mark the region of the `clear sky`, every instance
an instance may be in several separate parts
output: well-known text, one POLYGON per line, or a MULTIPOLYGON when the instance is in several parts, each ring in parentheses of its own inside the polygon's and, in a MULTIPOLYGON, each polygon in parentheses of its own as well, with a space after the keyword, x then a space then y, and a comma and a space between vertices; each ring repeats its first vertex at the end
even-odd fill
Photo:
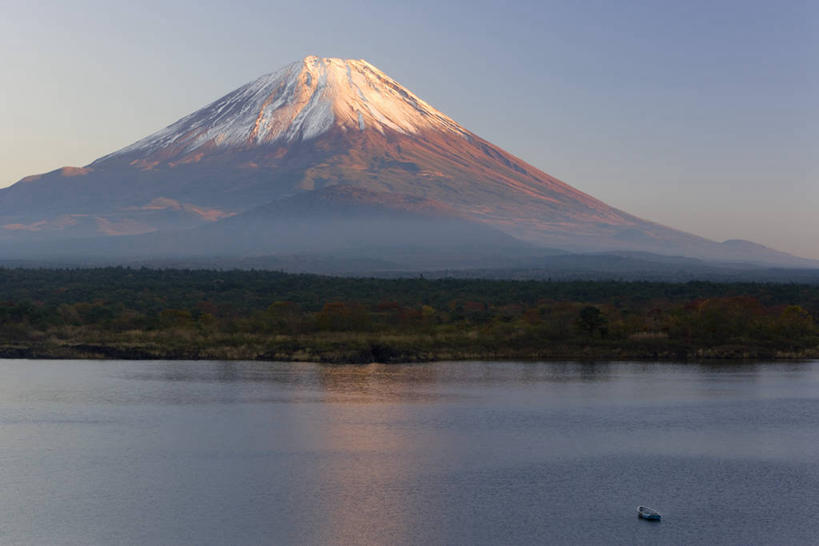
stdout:
POLYGON ((819 259, 819 2, 812 0, 696 0, 426 1, 235 1, 74 0, 70 1, 0 0, 0 188, 24 176, 68 165, 83 165, 161 128, 252 79, 310 54, 367 59, 467 128, 547 172, 615 206, 648 219, 717 240, 742 238, 819 259))

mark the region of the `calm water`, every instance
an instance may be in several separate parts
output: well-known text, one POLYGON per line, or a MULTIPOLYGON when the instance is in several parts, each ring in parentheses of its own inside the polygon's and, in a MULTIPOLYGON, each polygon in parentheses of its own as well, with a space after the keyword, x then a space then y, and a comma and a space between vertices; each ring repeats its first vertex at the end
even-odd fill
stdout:
POLYGON ((266 363, 29 361, 0 360, 0 544, 391 544, 816 544, 819 540, 819 363, 734 365, 499 363, 342 366, 266 363), (665 515, 660 525, 637 520, 635 508, 639 503, 655 507, 665 515))

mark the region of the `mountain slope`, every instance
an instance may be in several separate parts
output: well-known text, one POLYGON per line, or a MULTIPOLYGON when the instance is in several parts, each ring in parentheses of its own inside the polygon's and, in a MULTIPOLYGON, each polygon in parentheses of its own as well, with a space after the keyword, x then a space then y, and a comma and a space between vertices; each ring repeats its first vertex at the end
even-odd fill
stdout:
MULTIPOLYGON (((620 211, 548 175, 466 130, 366 61, 310 57, 255 80, 164 129, 83 168, 68 168, 28 178, 0 192, 0 239, 20 241, 74 237, 131 235, 178 230, 213 224, 229 231, 247 211, 303 193, 339 186, 358 188, 379 200, 398 195, 431 202, 453 218, 484 225, 536 245, 586 251, 635 250, 712 259, 797 264, 799 259, 742 245, 724 245, 649 222, 620 211)), ((304 221, 324 222, 322 217, 306 215, 304 221)), ((365 220, 368 213, 360 206, 355 213, 365 220)), ((267 214, 281 214, 273 205, 267 214)))

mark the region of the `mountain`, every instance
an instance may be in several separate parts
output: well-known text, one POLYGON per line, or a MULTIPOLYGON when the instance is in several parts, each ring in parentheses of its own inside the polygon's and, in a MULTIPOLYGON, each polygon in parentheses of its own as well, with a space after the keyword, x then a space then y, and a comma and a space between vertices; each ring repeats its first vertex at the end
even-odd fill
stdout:
POLYGON ((751 243, 718 243, 647 221, 611 207, 543 172, 467 130, 366 61, 308 57, 247 84, 152 135, 81 168, 71 167, 25 178, 0 192, 0 242, 4 253, 14 255, 15 249, 69 249, 77 253, 112 253, 123 256, 172 255, 257 255, 305 249, 317 252, 344 249, 376 254, 398 247, 413 248, 419 257, 427 251, 455 257, 462 248, 503 261, 511 255, 536 254, 544 247, 576 252, 637 251, 717 260, 790 265, 815 265, 807 261, 751 243))

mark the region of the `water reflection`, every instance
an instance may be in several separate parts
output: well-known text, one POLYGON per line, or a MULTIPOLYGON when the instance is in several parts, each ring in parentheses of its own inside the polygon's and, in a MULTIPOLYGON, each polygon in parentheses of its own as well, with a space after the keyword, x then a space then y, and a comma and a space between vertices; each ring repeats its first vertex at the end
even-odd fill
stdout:
POLYGON ((6 487, 0 493, 0 543, 316 544, 679 543, 810 543, 819 531, 814 517, 819 487, 819 363, 751 364, 446 362, 429 364, 340 366, 309 363, 227 362, 72 362, 0 361, 0 471, 6 487), (669 516, 661 527, 638 526, 632 507, 643 502, 654 504, 669 516), (771 505, 788 505, 801 525, 771 516, 771 505), (576 506, 590 507, 596 517, 578 526, 576 506), (732 517, 715 521, 712 506, 729 507, 732 517))
POLYGON ((317 382, 322 389, 329 392, 368 396, 373 396, 380 399, 390 396, 412 394, 414 388, 421 388, 439 382, 437 367, 425 365, 416 365, 394 366, 379 364, 357 365, 331 365, 325 364, 315 366, 317 382))
MULTIPOLYGON (((482 383, 591 382, 611 380, 611 363, 607 362, 451 362, 408 364, 371 364, 353 365, 297 363, 215 361, 165 361, 149 363, 133 363, 130 370, 123 370, 123 376, 132 379, 171 382, 266 382, 289 386, 316 385, 329 392, 365 394, 384 391, 385 387, 393 386, 402 388, 414 385, 422 386, 438 383, 482 383)), ((644 371, 649 371, 657 364, 644 364, 644 371)))
MULTIPOLYGON (((317 477, 324 486, 322 504, 327 507, 326 522, 317 532, 313 544, 398 544, 411 542, 413 531, 412 521, 418 509, 412 505, 418 498, 406 496, 401 492, 411 489, 423 471, 423 452, 441 449, 434 441, 426 441, 422 451, 414 439, 401 425, 409 418, 413 407, 403 404, 379 403, 375 414, 371 404, 364 408, 356 404, 322 404, 323 427, 322 449, 328 455, 317 469, 317 477)), ((340 387, 347 392, 350 383, 358 383, 357 392, 371 392, 364 374, 339 374, 339 369, 323 368, 322 375, 331 389, 340 387)))
POLYGON ((525 385, 565 396, 583 390, 582 384, 599 385, 597 390, 603 397, 623 393, 635 399, 647 397, 671 398, 700 397, 709 398, 731 394, 738 379, 745 385, 765 380, 773 369, 773 377, 780 377, 783 373, 810 376, 812 367, 801 363, 772 364, 737 362, 675 364, 650 362, 615 363, 607 362, 444 362, 425 364, 385 365, 381 364, 349 365, 261 362, 151 362, 114 366, 119 376, 129 380, 153 381, 163 386, 153 394, 168 394, 167 403, 174 403, 173 396, 179 395, 178 403, 185 403, 190 393, 186 387, 168 388, 173 383, 202 384, 196 394, 218 401, 376 403, 383 401, 423 402, 468 397, 475 388, 525 385), (235 389, 219 389, 218 384, 237 384, 235 389), (674 389, 668 389, 668 376, 675 376, 674 389), (566 386, 555 391, 551 386, 566 386))

